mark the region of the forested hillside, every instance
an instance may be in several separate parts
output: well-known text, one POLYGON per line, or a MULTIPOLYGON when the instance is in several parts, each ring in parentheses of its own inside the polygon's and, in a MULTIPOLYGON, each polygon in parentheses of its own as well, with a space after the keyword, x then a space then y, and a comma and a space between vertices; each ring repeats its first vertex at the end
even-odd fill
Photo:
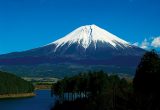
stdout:
POLYGON ((11 94, 16 94, 27 93, 31 93, 35 90, 34 89, 33 85, 29 82, 22 79, 21 78, 9 73, 4 72, 0 71, 0 95, 11 94))

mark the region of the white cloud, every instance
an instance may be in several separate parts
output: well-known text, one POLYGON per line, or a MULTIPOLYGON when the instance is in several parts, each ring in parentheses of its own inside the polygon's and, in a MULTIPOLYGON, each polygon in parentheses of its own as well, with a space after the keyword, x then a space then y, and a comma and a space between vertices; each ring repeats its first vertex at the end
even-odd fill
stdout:
POLYGON ((145 38, 141 43, 137 42, 136 42, 131 45, 137 46, 141 48, 149 50, 148 49, 156 48, 154 49, 159 48, 160 48, 160 36, 159 36, 157 37, 147 38, 149 39, 145 38))
POLYGON ((156 48, 159 48, 160 46, 160 36, 158 37, 153 38, 153 42, 152 40, 151 45, 152 46, 156 48))
POLYGON ((139 46, 139 43, 137 42, 136 42, 131 45, 138 46, 139 46))
POLYGON ((144 49, 149 49, 147 48, 151 45, 150 44, 146 38, 142 41, 142 42, 140 46, 140 47, 144 49))

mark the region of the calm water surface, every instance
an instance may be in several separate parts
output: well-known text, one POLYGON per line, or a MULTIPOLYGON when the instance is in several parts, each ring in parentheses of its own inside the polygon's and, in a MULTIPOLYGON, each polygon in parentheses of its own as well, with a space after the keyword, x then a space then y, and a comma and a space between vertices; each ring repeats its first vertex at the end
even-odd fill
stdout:
POLYGON ((4 100, 0 100, 0 110, 50 110, 50 108, 54 106, 55 100, 57 98, 53 97, 55 96, 51 97, 50 92, 49 90, 38 90, 34 92, 38 95, 36 96, 31 98, 15 99, 4 100))

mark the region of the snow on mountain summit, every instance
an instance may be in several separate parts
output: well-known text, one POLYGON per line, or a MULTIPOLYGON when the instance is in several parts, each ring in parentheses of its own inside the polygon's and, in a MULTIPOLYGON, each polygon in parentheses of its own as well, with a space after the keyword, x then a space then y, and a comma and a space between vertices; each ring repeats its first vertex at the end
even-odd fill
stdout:
POLYGON ((85 25, 87 26, 82 26, 76 29, 64 37, 53 42, 50 44, 55 44, 56 46, 55 50, 60 47, 61 47, 67 43, 69 46, 75 43, 78 43, 76 44, 80 45, 86 49, 88 48, 91 43, 93 43, 96 49, 96 46, 98 41, 103 43, 107 43, 114 47, 115 49, 118 46, 122 46, 127 47, 131 45, 127 42, 121 39, 107 31, 95 25, 85 25))

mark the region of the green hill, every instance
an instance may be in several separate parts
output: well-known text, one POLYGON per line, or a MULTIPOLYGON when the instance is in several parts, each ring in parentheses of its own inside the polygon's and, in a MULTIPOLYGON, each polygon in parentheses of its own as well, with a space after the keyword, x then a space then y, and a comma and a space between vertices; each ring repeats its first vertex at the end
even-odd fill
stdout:
POLYGON ((24 96, 24 93, 32 93, 34 90, 34 86, 29 82, 22 79, 21 78, 9 73, 4 72, 0 71, 0 95, 3 96, 1 95, 12 94, 23 94, 24 96))

